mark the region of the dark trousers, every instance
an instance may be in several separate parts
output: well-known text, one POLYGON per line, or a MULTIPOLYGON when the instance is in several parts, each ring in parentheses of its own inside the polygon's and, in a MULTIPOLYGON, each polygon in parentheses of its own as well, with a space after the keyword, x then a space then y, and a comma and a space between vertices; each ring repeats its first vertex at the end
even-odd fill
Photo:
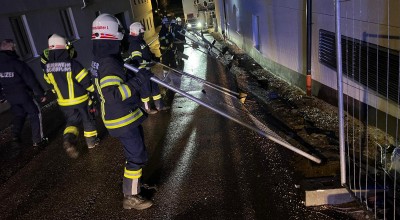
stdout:
POLYGON ((38 143, 42 141, 43 137, 42 118, 39 105, 34 99, 30 99, 32 100, 28 100, 23 104, 11 104, 11 110, 14 114, 13 127, 12 132, 14 137, 20 139, 22 131, 25 121, 26 116, 28 115, 30 119, 31 126, 32 132, 32 139, 33 143, 38 143))
POLYGON ((124 133, 122 133, 116 137, 122 142, 124 149, 124 154, 126 159, 126 163, 125 165, 126 169, 131 170, 137 170, 144 166, 147 161, 148 157, 147 158, 147 153, 144 142, 144 134, 143 127, 140 125, 136 127, 132 126, 128 129, 124 129, 124 133))
POLYGON ((172 68, 176 68, 177 66, 176 60, 175 58, 175 54, 173 50, 171 49, 166 50, 162 49, 160 49, 162 56, 161 60, 163 64, 172 68))
POLYGON ((60 106, 61 109, 66 119, 66 128, 71 127, 69 126, 77 127, 82 123, 83 123, 84 131, 89 132, 96 131, 96 121, 89 116, 87 105, 89 104, 86 101, 85 103, 77 105, 78 106, 67 106, 69 107, 60 106))

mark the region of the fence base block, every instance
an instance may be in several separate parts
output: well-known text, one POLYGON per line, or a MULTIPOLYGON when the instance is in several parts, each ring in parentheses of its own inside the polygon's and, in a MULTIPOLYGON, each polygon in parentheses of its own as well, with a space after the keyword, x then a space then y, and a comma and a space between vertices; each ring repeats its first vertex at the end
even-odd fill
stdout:
POLYGON ((338 204, 342 204, 354 201, 354 199, 348 191, 344 188, 338 188, 336 189, 327 189, 319 190, 305 191, 305 205, 308 206, 333 205, 338 204))

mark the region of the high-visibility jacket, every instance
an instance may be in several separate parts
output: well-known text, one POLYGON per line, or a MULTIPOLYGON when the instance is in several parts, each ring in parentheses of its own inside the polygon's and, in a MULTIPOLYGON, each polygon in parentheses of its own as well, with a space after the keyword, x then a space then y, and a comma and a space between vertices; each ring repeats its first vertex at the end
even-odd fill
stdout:
POLYGON ((95 56, 92 62, 91 69, 92 76, 94 79, 97 93, 100 100, 101 112, 101 116, 105 126, 111 135, 115 136, 119 136, 122 128, 140 125, 146 117, 138 106, 140 102, 140 100, 136 93, 136 89, 127 83, 129 78, 123 67, 124 63, 120 55, 119 48, 119 41, 98 40, 93 42, 94 47, 93 50, 95 56))
POLYGON ((150 51, 150 49, 147 45, 147 44, 143 38, 139 36, 129 36, 129 51, 128 49, 129 54, 130 64, 131 64, 138 68, 143 68, 147 65, 145 64, 152 61, 151 60, 156 56, 150 51))
POLYGON ((160 49, 165 50, 170 48, 172 44, 174 39, 171 33, 165 25, 162 25, 162 28, 160 30, 159 35, 160 49))
POLYGON ((88 71, 79 62, 75 60, 70 58, 68 51, 64 49, 60 49, 56 50, 50 50, 49 53, 48 62, 46 63, 46 67, 44 75, 45 81, 53 86, 53 92, 55 92, 57 96, 57 101, 60 106, 73 106, 81 104, 86 104, 86 101, 89 99, 88 92, 94 92, 94 87, 91 80, 91 76, 88 71))

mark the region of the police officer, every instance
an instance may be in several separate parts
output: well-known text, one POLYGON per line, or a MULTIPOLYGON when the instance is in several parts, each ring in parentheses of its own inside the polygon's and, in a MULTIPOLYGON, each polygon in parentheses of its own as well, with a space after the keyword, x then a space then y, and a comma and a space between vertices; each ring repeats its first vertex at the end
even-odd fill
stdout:
POLYGON ((11 106, 11 110, 14 114, 13 127, 12 126, 13 141, 18 142, 20 141, 22 131, 26 116, 29 116, 31 124, 33 146, 39 146, 45 144, 47 140, 44 138, 43 133, 40 106, 32 95, 32 93, 36 96, 40 97, 40 102, 45 102, 46 100, 44 91, 35 77, 34 73, 27 64, 19 60, 15 50, 15 45, 12 39, 7 39, 0 42, 0 84, 2 91, 3 98, 9 102, 11 106))
POLYGON ((141 102, 139 97, 136 93, 140 92, 143 86, 150 83, 151 72, 143 68, 133 77, 129 77, 123 67, 124 64, 121 55, 121 41, 124 35, 124 31, 118 19, 110 14, 101 14, 93 21, 92 28, 93 51, 94 55, 91 71, 95 81, 96 88, 101 104, 101 116, 105 126, 108 130, 110 135, 116 137, 122 142, 126 161, 125 166, 123 180, 123 195, 124 193, 123 206, 124 210, 133 208, 139 210, 145 209, 151 207, 153 202, 140 196, 140 179, 142 175, 142 168, 146 163, 148 158, 144 142, 144 133, 141 124, 146 117, 138 106, 141 102))
MULTIPOLYGON (((144 34, 144 29, 143 25, 139 22, 135 22, 130 25, 129 42, 130 43, 129 48, 129 63, 136 67, 140 69, 145 68, 154 58, 155 60, 155 55, 151 52, 144 39, 143 40, 144 34)), ((140 93, 142 102, 144 103, 145 111, 150 114, 158 113, 157 111, 151 110, 149 102, 151 96, 158 111, 165 110, 167 109, 163 103, 158 84, 154 82, 150 82, 150 88, 146 89, 140 93)))
POLYGON ((76 147, 78 141, 79 131, 78 127, 83 121, 84 135, 88 148, 93 148, 99 144, 97 137, 96 122, 89 116, 88 109, 89 92, 94 92, 94 87, 92 83, 90 74, 88 72, 79 62, 72 58, 70 56, 66 39, 54 33, 48 40, 49 50, 48 61, 45 66, 46 67, 44 77, 47 83, 51 84, 53 88, 51 89, 57 94, 57 101, 66 119, 66 126, 64 130, 63 137, 64 141, 63 146, 69 156, 73 158, 78 157, 79 153, 76 147))
POLYGON ((173 44, 174 38, 172 34, 169 29, 169 22, 167 17, 162 18, 162 26, 159 33, 160 49, 161 55, 162 53, 161 60, 163 64, 172 68, 176 68, 177 67, 176 63, 175 56, 173 49, 173 44))

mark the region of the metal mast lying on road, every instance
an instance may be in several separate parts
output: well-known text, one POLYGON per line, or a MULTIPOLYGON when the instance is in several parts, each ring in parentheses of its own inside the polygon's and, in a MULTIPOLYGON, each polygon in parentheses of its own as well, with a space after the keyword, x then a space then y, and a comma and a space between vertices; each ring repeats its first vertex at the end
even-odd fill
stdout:
MULTIPOLYGON (((321 163, 321 159, 318 158, 299 149, 273 136, 266 133, 265 132, 238 119, 233 117, 218 109, 217 109, 210 105, 185 92, 178 88, 172 86, 168 84, 154 76, 150 78, 152 81, 157 83, 177 93, 182 95, 199 104, 225 117, 235 122, 256 132, 262 136, 267 138, 294 152, 307 158, 317 163, 321 163)), ((133 66, 126 63, 125 62, 124 67, 136 73, 140 70, 139 69, 133 66)))

